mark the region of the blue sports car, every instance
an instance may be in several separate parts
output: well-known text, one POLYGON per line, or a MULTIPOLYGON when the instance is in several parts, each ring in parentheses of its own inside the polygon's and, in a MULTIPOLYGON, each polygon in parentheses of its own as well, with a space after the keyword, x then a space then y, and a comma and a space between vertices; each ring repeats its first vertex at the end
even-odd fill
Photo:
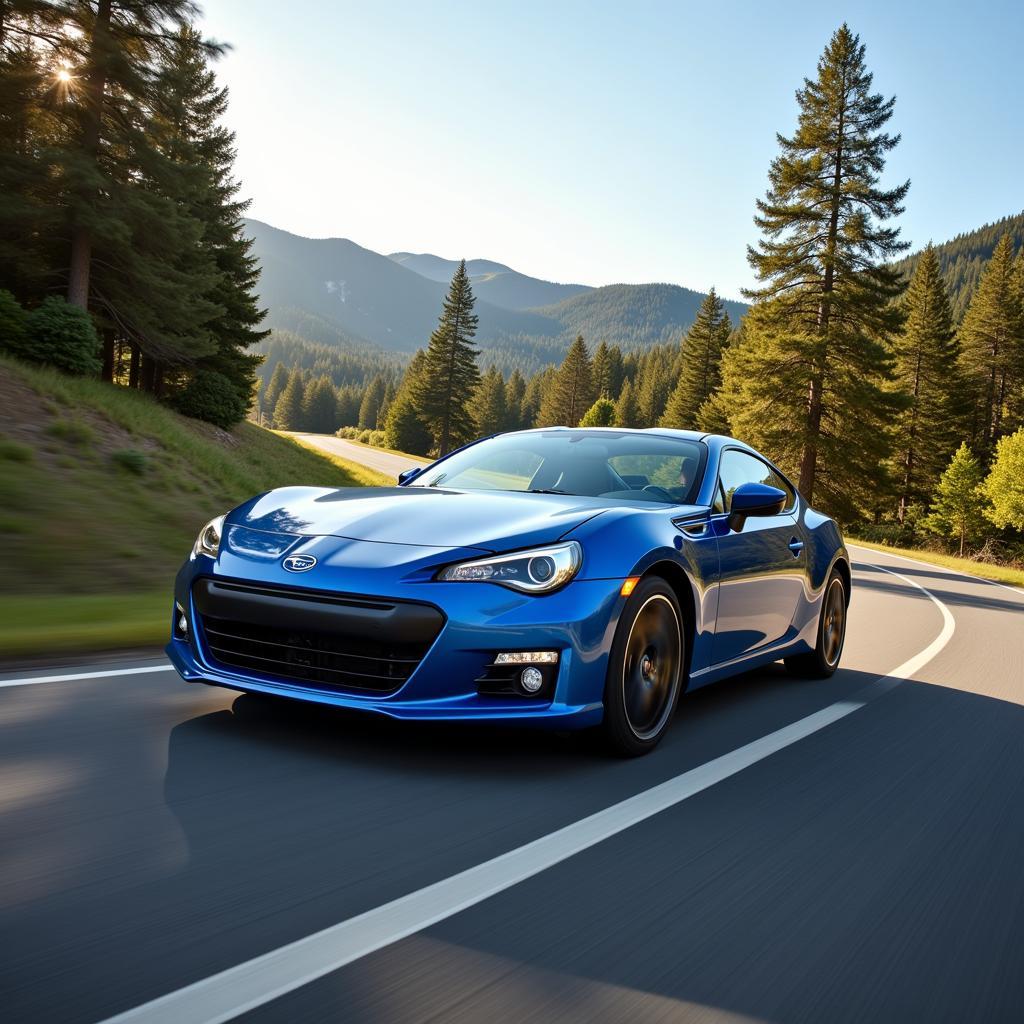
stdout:
POLYGON ((837 523, 808 506, 788 479, 764 457, 736 439, 687 431, 547 428, 503 434, 472 443, 421 469, 403 472, 396 487, 344 488, 285 487, 258 496, 204 526, 177 578, 169 656, 185 680, 414 719, 502 720, 563 728, 602 726, 613 748, 626 756, 646 753, 664 736, 682 692, 781 659, 797 674, 824 677, 834 673, 842 652, 851 583, 849 558, 837 523))

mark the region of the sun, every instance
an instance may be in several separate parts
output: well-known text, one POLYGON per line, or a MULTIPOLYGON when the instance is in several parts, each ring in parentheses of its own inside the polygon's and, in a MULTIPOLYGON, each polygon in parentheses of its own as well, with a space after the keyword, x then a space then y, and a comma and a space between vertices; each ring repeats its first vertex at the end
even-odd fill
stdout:
POLYGON ((71 83, 73 76, 67 68, 61 68, 56 73, 56 77, 57 81, 63 84, 71 83))

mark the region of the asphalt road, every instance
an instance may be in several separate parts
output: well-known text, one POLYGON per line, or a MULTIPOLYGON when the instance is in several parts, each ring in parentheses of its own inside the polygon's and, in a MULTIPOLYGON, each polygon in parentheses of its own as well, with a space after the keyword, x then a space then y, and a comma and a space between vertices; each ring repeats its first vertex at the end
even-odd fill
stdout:
POLYGON ((395 454, 389 451, 377 449, 328 434, 305 433, 295 432, 293 436, 308 444, 331 454, 345 458, 385 474, 396 477, 405 470, 426 464, 426 460, 395 454))
POLYGON ((672 732, 653 756, 633 761, 610 760, 590 737, 475 728, 412 726, 301 708, 266 710, 246 695, 181 683, 171 670, 113 674, 8 685, 27 676, 0 678, 0 1012, 3 1021, 97 1021, 144 1006, 131 1021, 228 1019, 255 990, 246 1019, 256 1021, 922 1021, 1020 1022, 1024 1008, 1024 593, 858 548, 848 641, 842 670, 827 683, 794 680, 775 667, 685 696, 672 732), (534 841, 569 844, 559 862, 463 904, 442 884, 439 911, 399 938, 398 911, 376 909, 432 885, 514 850, 489 876, 527 864, 534 841), (701 779, 695 791, 573 853, 580 828, 561 829, 623 801, 630 806, 701 779), (217 980, 216 975, 363 914, 369 916, 342 930, 217 980), (738 762, 764 736, 777 737, 775 752, 738 762), (175 992, 161 1019, 148 1003, 175 992), (379 933, 381 949, 358 955, 379 933))

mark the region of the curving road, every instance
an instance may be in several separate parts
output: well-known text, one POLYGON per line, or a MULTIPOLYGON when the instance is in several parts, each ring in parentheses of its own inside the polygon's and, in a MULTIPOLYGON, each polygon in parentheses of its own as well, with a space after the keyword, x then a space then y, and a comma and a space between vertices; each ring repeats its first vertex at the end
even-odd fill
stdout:
POLYGON ((263 712, 245 695, 183 684, 161 663, 0 677, 0 1003, 5 1024, 24 1021, 210 1021, 244 1015, 252 1021, 894 1021, 1020 1021, 1024 990, 1024 593, 856 548, 855 593, 843 669, 827 683, 794 680, 775 667, 684 697, 674 729, 655 755, 629 763, 606 758, 590 737, 376 722, 302 708, 263 712))
POLYGON ((306 444, 326 452, 352 461, 387 475, 396 476, 408 469, 428 464, 426 460, 394 453, 390 451, 379 449, 327 434, 292 432, 290 436, 297 438, 306 444))

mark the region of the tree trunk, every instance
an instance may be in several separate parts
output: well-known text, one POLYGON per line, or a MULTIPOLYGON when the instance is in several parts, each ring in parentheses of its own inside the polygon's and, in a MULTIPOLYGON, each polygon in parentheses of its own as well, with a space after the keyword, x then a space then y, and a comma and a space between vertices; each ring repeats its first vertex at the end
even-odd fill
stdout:
POLYGON ((114 376, 115 350, 115 331, 111 328, 104 328, 102 332, 102 364, 101 379, 107 382, 113 382, 114 376))
MULTIPOLYGON (((90 164, 95 164, 98 152, 104 93, 106 85, 106 66, 111 15, 112 0, 99 0, 90 47, 90 69, 87 77, 84 101, 84 120, 80 148, 90 164)), ((69 267, 67 300, 70 304, 88 310, 92 236, 88 228, 80 224, 73 228, 69 267)), ((82 202, 95 197, 81 196, 82 202)))
POLYGON ((129 381, 129 387, 133 389, 138 389, 140 385, 140 361, 141 354, 138 344, 134 342, 130 342, 130 358, 129 381))
POLYGON ((150 355, 143 353, 141 363, 141 375, 140 379, 142 390, 159 398, 162 391, 162 381, 163 368, 160 362, 150 355))

